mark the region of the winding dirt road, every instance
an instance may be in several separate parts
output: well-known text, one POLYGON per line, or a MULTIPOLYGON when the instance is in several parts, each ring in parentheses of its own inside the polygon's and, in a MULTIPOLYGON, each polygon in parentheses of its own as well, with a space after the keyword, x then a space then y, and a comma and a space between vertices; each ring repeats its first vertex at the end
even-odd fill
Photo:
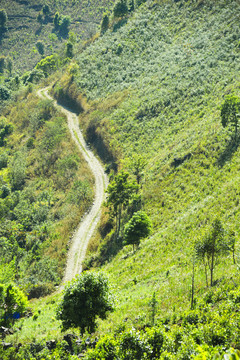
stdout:
POLYGON ((94 202, 88 213, 83 218, 77 228, 72 238, 70 248, 68 254, 64 278, 63 279, 62 284, 71 280, 74 276, 82 271, 82 263, 85 257, 88 243, 95 229, 100 218, 101 210, 101 206, 105 198, 105 192, 108 182, 107 177, 100 162, 88 148, 78 125, 78 120, 77 115, 67 108, 58 104, 48 93, 48 88, 45 88, 38 91, 37 95, 42 98, 47 98, 54 101, 54 105, 62 111, 66 115, 69 129, 73 139, 89 166, 95 178, 95 197, 94 202))

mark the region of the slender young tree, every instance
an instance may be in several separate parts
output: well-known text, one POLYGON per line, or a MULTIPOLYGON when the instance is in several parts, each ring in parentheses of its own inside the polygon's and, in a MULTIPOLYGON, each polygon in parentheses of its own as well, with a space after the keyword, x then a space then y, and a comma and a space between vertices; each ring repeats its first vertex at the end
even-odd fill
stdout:
POLYGON ((196 256, 195 252, 193 252, 192 261, 192 278, 191 295, 191 309, 195 308, 194 307, 194 302, 195 286, 195 262, 196 256))
POLYGON ((121 227, 122 212, 124 208, 128 205, 131 198, 135 192, 137 188, 137 184, 129 180, 129 173, 121 171, 108 186, 107 191, 107 197, 106 204, 109 208, 111 213, 116 219, 116 236, 118 237, 121 227))
POLYGON ((0 29, 4 29, 2 30, 6 29, 6 24, 8 19, 6 10, 5 9, 1 9, 0 12, 0 29))
POLYGON ((101 33, 102 33, 106 32, 109 27, 109 17, 107 13, 104 13, 103 16, 101 24, 101 33))
POLYGON ((228 241, 226 239, 224 235, 224 230, 220 220, 216 219, 213 223, 210 231, 201 241, 197 242, 195 247, 196 253, 197 258, 203 261, 205 268, 207 287, 208 286, 207 273, 207 268, 209 269, 210 275, 210 285, 213 286, 213 282, 214 270, 216 266, 219 262, 221 256, 226 255, 229 251, 228 241))

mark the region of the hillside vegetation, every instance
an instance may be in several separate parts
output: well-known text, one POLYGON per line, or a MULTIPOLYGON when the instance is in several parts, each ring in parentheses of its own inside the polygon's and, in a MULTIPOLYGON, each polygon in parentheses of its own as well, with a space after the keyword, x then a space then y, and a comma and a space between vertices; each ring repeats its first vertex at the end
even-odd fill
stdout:
POLYGON ((1 55, 11 57, 13 62, 13 71, 18 73, 32 69, 42 57, 64 49, 64 44, 68 38, 77 47, 84 40, 92 36, 98 30, 101 20, 103 12, 110 8, 114 2, 113 0, 91 1, 84 0, 58 1, 53 0, 45 1, 27 0, 23 1, 13 0, 1 0, 0 9, 5 9, 7 13, 8 19, 6 24, 7 30, 0 35, 1 55), (69 18, 69 26, 60 31, 55 28, 53 21, 56 11, 60 16, 69 18), (39 53, 37 45, 39 41, 43 43, 44 47, 43 54, 39 53), (49 9, 47 13, 42 10, 47 5, 49 9))
MULTIPOLYGON (((154 229, 151 238, 141 242, 140 248, 134 253, 127 246, 115 256, 110 236, 100 240, 100 247, 90 260, 91 264, 111 260, 104 266, 117 290, 118 309, 102 327, 112 329, 126 318, 128 326, 143 324, 147 321, 148 304, 155 290, 159 302, 158 317, 161 319, 189 307, 191 280, 191 262, 194 244, 208 232, 215 218, 219 217, 226 229, 232 229, 236 232, 237 248, 239 235, 239 159, 238 143, 233 142, 231 134, 221 126, 220 107, 226 95, 233 93, 239 94, 239 4, 235 0, 228 3, 220 1, 173 2, 149 1, 134 12, 132 16, 121 20, 108 30, 105 35, 75 58, 80 71, 72 77, 66 74, 55 86, 56 94, 62 88, 68 89, 76 85, 88 102, 88 110, 79 115, 80 126, 84 128, 86 136, 99 150, 99 143, 106 147, 98 153, 109 162, 109 169, 114 167, 112 162, 116 161, 120 168, 130 169, 133 155, 138 153, 146 163, 142 185, 142 207, 151 217, 154 229)), ((233 265, 230 257, 226 257, 216 269, 216 282, 224 282, 237 275, 237 266, 233 265)), ((205 287, 205 276, 202 267, 198 264, 197 277, 197 288, 200 295, 205 287)), ((125 222, 129 216, 125 213, 125 222)))
POLYGON ((89 169, 76 148, 68 132, 65 119, 61 112, 57 111, 50 100, 41 100, 32 94, 26 92, 19 96, 17 105, 9 105, 4 112, 4 116, 0 117, 1 131, 1 141, 0 154, 1 162, 0 179, 1 183, 0 202, 1 221, 0 228, 0 249, 1 253, 0 272, 0 283, 8 283, 12 281, 21 286, 29 293, 30 297, 38 297, 54 290, 54 286, 60 283, 65 266, 67 246, 73 231, 82 216, 88 208, 93 198, 93 183, 89 169))
POLYGON ((106 169, 112 182, 99 228, 89 245, 85 268, 99 268, 108 275, 116 300, 116 310, 105 320, 98 320, 98 332, 78 339, 73 348, 62 341, 59 331, 59 323, 48 323, 58 341, 57 348, 50 353, 43 342, 50 338, 51 331, 46 335, 47 318, 53 314, 58 298, 44 299, 45 317, 39 314, 37 323, 30 319, 22 320, 23 331, 7 338, 16 343, 30 341, 26 328, 38 329, 37 340, 40 347, 29 346, 21 349, 19 357, 49 358, 74 359, 80 353, 84 359, 214 359, 221 358, 226 350, 232 348, 225 357, 231 359, 231 352, 236 354, 239 348, 239 251, 240 179, 239 134, 234 137, 229 127, 223 128, 221 121, 221 105, 228 94, 240 97, 239 61, 240 41, 239 17, 240 8, 238 0, 224 1, 199 0, 195 1, 151 0, 135 2, 135 10, 123 17, 112 19, 108 30, 75 56, 60 79, 54 82, 52 92, 56 98, 78 109, 80 126, 97 153, 106 164, 106 169), (125 226, 138 209, 147 214, 152 222, 151 235, 141 240, 139 246, 125 245, 125 226), (128 187, 132 197, 121 204, 121 226, 114 221, 118 218, 110 206, 109 193, 120 176, 128 178, 125 171, 129 172, 128 187), (202 257, 203 239, 225 242, 225 248, 219 245, 211 287, 205 272, 211 259, 202 257), (97 343, 95 336, 101 337, 97 343))

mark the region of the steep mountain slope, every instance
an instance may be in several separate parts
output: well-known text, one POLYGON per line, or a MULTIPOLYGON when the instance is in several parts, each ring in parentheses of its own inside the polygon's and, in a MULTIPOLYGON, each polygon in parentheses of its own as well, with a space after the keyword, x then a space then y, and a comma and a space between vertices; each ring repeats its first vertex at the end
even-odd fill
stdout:
MULTIPOLYGON (((88 101, 88 109, 79 116, 80 124, 85 130, 86 136, 98 147, 99 140, 112 155, 104 158, 113 159, 126 168, 133 154, 139 153, 146 161, 142 188, 143 208, 151 216, 154 228, 152 237, 142 242, 138 251, 132 253, 130 248, 125 248, 104 267, 118 290, 119 306, 118 311, 112 315, 112 325, 126 318, 134 320, 140 314, 141 321, 146 321, 148 304, 153 291, 157 292, 160 304, 159 317, 186 307, 189 299, 192 247, 194 242, 206 233, 217 215, 226 226, 235 229, 238 240, 239 198, 239 155, 238 144, 233 144, 229 133, 221 127, 219 107, 227 93, 239 92, 239 3, 235 0, 227 4, 223 1, 215 2, 206 1, 200 2, 148 1, 129 18, 123 20, 108 30, 104 36, 85 50, 76 59, 80 72, 73 77, 66 75, 55 87, 56 93, 71 86, 72 80, 88 101)), ((228 257, 217 269, 216 279, 225 278, 236 273, 236 268, 228 257)), ((102 243, 99 252, 105 262, 112 254, 108 236, 102 243)), ((201 290, 204 286, 204 273, 199 266, 197 283, 201 290)))
MULTIPOLYGON (((212 359, 231 347, 239 349, 239 314, 239 168, 239 136, 234 139, 229 128, 224 129, 221 124, 220 107, 226 95, 234 93, 240 97, 239 69, 239 43, 240 39, 239 20, 240 9, 238 0, 224 1, 199 0, 195 1, 150 0, 145 2, 125 17, 114 20, 111 27, 98 39, 75 57, 60 80, 54 83, 52 91, 58 99, 67 101, 80 107, 79 122, 87 139, 106 163, 106 169, 113 180, 117 170, 128 170, 132 180, 136 177, 136 159, 142 161, 140 190, 130 208, 126 208, 122 217, 122 231, 116 237, 114 220, 103 214, 101 227, 90 245, 86 268, 94 266, 108 273, 117 301, 116 311, 108 317, 107 321, 99 321, 99 331, 92 337, 107 334, 96 347, 83 356, 88 360, 109 358, 116 359, 212 359), (194 262, 194 244, 211 233, 215 218, 220 219, 228 241, 231 233, 235 233, 235 248, 225 248, 215 265, 213 287, 207 287, 203 261, 194 262), (123 247, 123 226, 129 220, 136 205, 148 213, 153 223, 152 234, 133 251, 131 246, 123 247), (191 303, 194 270, 195 297, 191 303), (159 328, 146 329, 154 323, 159 328)), ((81 351, 97 344, 89 340, 71 350, 59 341, 59 348, 48 357, 61 353, 70 360, 81 351)), ((33 320, 26 320, 23 333, 14 337, 26 341, 26 329, 29 325, 33 329, 38 326, 38 337, 46 340, 46 327, 41 332, 41 321, 36 325, 33 320)), ((29 352, 37 359, 46 356, 46 346, 41 344, 39 351, 30 348, 29 352)), ((43 300, 47 315, 51 314, 56 302, 56 298, 43 300)))

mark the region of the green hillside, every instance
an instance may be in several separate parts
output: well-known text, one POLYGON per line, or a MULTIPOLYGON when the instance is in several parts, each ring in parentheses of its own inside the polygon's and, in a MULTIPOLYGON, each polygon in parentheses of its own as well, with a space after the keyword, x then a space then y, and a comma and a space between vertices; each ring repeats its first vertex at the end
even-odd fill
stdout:
MULTIPOLYGON (((107 274, 116 300, 116 309, 104 320, 99 320, 97 331, 82 338, 82 343, 69 351, 60 334, 60 324, 55 322, 55 311, 59 298, 47 298, 32 304, 36 313, 39 305, 42 312, 35 324, 33 319, 21 320, 22 331, 6 339, 10 341, 39 343, 39 350, 28 348, 21 350, 19 357, 31 353, 34 359, 53 358, 75 359, 79 352, 84 359, 218 359, 227 349, 240 350, 239 335, 239 245, 240 186, 239 133, 234 137, 230 127, 224 128, 221 123, 221 106, 228 95, 235 95, 240 98, 239 56, 240 48, 240 35, 239 22, 240 6, 238 0, 224 1, 198 0, 194 1, 151 0, 135 2, 135 10, 118 19, 111 18, 109 29, 93 42, 76 54, 71 63, 67 64, 63 74, 54 76, 52 92, 58 100, 80 109, 79 124, 89 142, 106 165, 106 170, 113 185, 122 171, 128 171, 130 181, 140 182, 137 190, 132 191, 130 201, 123 203, 121 215, 121 228, 116 229, 115 216, 108 205, 109 192, 99 228, 89 245, 85 269, 100 270, 107 274), (124 246, 126 235, 124 228, 138 209, 143 211, 151 218, 152 228, 151 235, 141 240, 139 247, 124 246), (211 263, 211 256, 205 257, 205 262, 194 257, 197 248, 199 257, 203 254, 203 239, 213 239, 219 241, 219 255, 214 268, 212 286, 210 286, 210 271, 206 280, 206 270, 211 263), (51 352, 45 349, 44 341, 51 339, 51 332, 58 341, 58 348, 51 352), (27 329, 38 327, 38 333, 32 341, 27 329), (217 219, 221 224, 217 230, 213 227, 217 219), (51 315, 53 320, 48 323, 48 331, 46 323, 51 315), (194 270, 194 300, 192 298, 194 270), (94 338, 101 337, 96 346, 94 338), (222 240, 225 247, 220 248, 222 240)), ((226 355, 226 359, 235 358, 226 355)))
POLYGON ((38 41, 42 41, 44 45, 44 56, 49 55, 64 48, 64 44, 70 35, 70 41, 74 42, 76 45, 94 35, 99 28, 103 12, 112 7, 114 1, 110 0, 96 1, 81 1, 77 0, 65 1, 57 1, 53 0, 47 1, 25 0, 27 1, 1 0, 0 9, 5 9, 8 17, 7 26, 8 30, 4 32, 0 38, 0 55, 10 56, 13 60, 13 70, 16 72, 21 72, 32 69, 42 57, 39 53, 36 45, 38 41), (56 11, 61 15, 70 17, 70 25, 67 31, 62 33, 55 29, 53 22, 56 11), (46 16, 43 12, 44 5, 48 5, 49 11, 46 16), (40 13, 43 20, 38 21, 37 18, 40 13))

